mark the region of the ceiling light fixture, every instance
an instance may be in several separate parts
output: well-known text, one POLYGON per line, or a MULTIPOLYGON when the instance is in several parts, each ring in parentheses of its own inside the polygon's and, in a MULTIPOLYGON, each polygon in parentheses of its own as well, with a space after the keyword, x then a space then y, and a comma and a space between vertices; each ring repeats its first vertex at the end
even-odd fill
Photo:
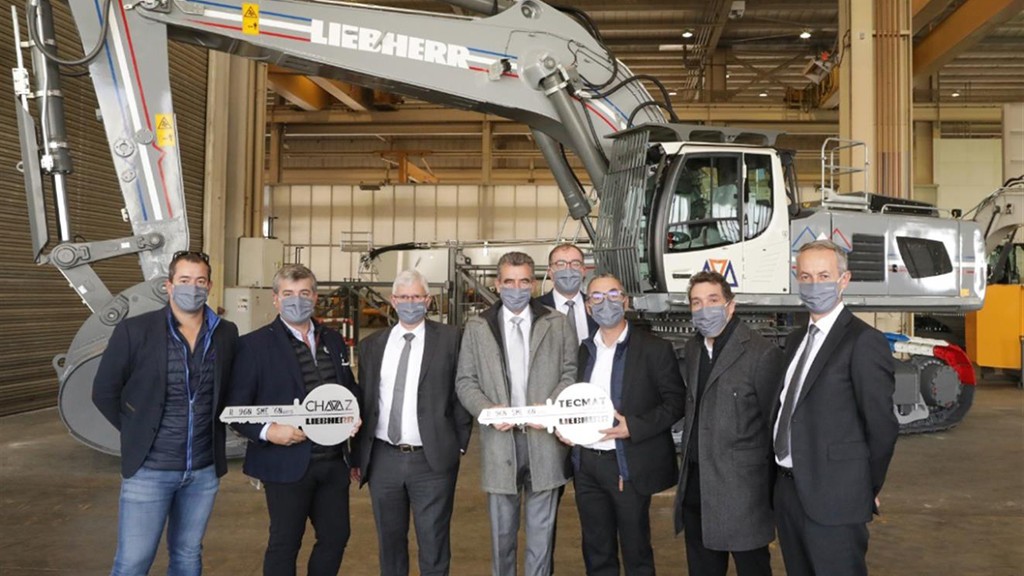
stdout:
POLYGON ((798 36, 802 39, 807 39, 811 38, 812 35, 810 30, 806 29, 804 29, 798 36))
POLYGON ((669 94, 667 95, 672 96, 676 96, 677 94, 677 92, 673 91, 671 91, 667 93, 669 94))
POLYGON ((768 95, 767 91, 763 91, 759 93, 759 97, 763 97, 762 98, 769 96, 768 95))
POLYGON ((693 37, 694 33, 692 29, 687 29, 681 34, 682 38, 688 39, 693 37))
POLYGON ((959 91, 958 90, 954 90, 951 94, 951 97, 956 98, 960 97, 961 95, 959 91))

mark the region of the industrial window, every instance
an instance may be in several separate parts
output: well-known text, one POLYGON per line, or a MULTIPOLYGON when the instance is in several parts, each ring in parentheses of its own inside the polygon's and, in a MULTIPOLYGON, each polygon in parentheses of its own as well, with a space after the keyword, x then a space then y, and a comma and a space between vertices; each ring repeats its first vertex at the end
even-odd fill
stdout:
POLYGON ((911 278, 917 279, 937 276, 952 272, 953 268, 949 255, 943 242, 929 239, 899 236, 896 240, 900 254, 911 278))
POLYGON ((754 238, 767 228, 772 214, 773 185, 771 156, 764 154, 722 154, 714 155, 687 156, 685 164, 675 185, 669 210, 666 247, 668 252, 681 252, 716 247, 754 238))

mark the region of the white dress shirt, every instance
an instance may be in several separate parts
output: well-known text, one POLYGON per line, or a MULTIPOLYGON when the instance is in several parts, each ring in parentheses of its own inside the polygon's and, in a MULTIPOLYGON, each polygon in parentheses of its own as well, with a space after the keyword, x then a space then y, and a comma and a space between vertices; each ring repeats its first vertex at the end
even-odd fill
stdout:
POLYGON ((399 444, 406 444, 414 446, 423 446, 418 423, 418 387, 424 351, 425 322, 421 322, 412 330, 408 330, 400 324, 395 325, 390 331, 384 353, 381 369, 378 396, 379 417, 375 431, 375 437, 389 444, 388 429, 390 421, 397 369, 405 343, 404 334, 411 333, 416 337, 412 338, 408 362, 402 408, 401 434, 399 444))
MULTIPOLYGON (((589 326, 587 320, 585 307, 581 291, 577 291, 576 295, 571 299, 574 303, 573 310, 575 317, 575 324, 577 331, 578 342, 582 343, 589 335, 589 326)), ((555 309, 564 315, 568 315, 568 308, 565 303, 570 300, 565 297, 557 290, 553 290, 552 293, 555 305, 555 309)))
MULTIPOLYGON (((799 384, 801 387, 796 390, 797 400, 802 389, 803 381, 828 335, 845 306, 841 301, 836 307, 825 316, 816 321, 812 321, 819 331, 815 338, 814 344, 809 357, 805 363, 799 384)), ((794 355, 787 369, 783 387, 780 397, 780 413, 786 397, 794 372, 807 342, 806 334, 803 340, 794 355)), ((789 468, 793 468, 792 455, 792 449, 785 459, 779 459, 776 455, 776 461, 779 465, 789 468)), ((773 441, 777 434, 779 423, 777 419, 773 431, 773 441)))
MULTIPOLYGON (((506 361, 510 358, 509 351, 509 343, 513 335, 514 325, 511 320, 515 315, 523 318, 520 327, 523 334, 526 362, 524 369, 524 374, 527 375, 524 385, 528 388, 528 380, 530 356, 530 338, 532 322, 532 313, 529 306, 528 306, 518 314, 514 314, 507 308, 502 306, 502 318, 504 345, 504 349, 506 361)), ((526 388, 522 391, 524 400, 526 397, 526 388)), ((510 400, 513 395, 510 388, 510 400)), ((509 382, 510 386, 513 384, 509 382)))
MULTIPOLYGON (((596 333, 594 340, 596 347, 596 356, 590 379, 590 383, 599 387, 611 398, 611 378, 616 347, 625 340, 628 334, 629 329, 628 325, 610 347, 606 345, 600 331, 596 333)), ((585 447, 596 450, 614 450, 616 447, 614 438, 585 445, 585 447)))
MULTIPOLYGON (((315 327, 313 321, 308 321, 306 330, 305 331, 306 341, 308 341, 311 353, 313 357, 314 364, 317 362, 316 355, 315 327)), ((282 320, 282 322, 292 335, 297 339, 304 342, 304 332, 295 328, 290 324, 282 320)))

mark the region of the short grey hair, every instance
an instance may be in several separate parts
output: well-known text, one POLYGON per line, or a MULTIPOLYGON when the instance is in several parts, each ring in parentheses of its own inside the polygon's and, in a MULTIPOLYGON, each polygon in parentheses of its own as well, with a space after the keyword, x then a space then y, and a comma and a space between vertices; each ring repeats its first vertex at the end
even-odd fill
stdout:
POLYGON ((535 268, 535 263, 531 256, 525 253, 516 251, 512 251, 504 254, 500 257, 497 267, 499 276, 501 275, 502 268, 506 266, 518 267, 519 266, 529 266, 532 274, 535 268))
POLYGON ((423 289, 424 293, 428 295, 430 294, 428 282, 426 278, 422 273, 415 269, 408 269, 402 271, 397 275, 392 287, 393 292, 404 286, 411 286, 418 283, 423 289))
POLYGON ((281 280, 295 281, 307 279, 312 279, 313 286, 312 287, 314 293, 317 293, 317 281, 313 272, 307 267, 301 264, 284 264, 275 274, 273 278, 273 293, 278 294, 281 280))
POLYGON ((836 255, 838 266, 838 272, 840 276, 848 270, 848 259, 846 251, 830 240, 824 239, 820 239, 804 244, 799 248, 798 255, 811 250, 826 250, 834 252, 836 255))

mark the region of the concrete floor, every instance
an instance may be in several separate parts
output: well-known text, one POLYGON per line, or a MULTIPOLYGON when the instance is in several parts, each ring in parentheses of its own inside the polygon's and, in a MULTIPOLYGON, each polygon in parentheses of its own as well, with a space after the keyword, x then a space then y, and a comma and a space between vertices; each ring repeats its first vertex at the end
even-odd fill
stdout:
MULTIPOLYGON (((873 575, 1024 575, 1024 391, 1007 384, 985 384, 979 388, 973 409, 963 424, 948 433, 901 437, 881 500, 883 516, 872 524, 868 562, 873 575)), ((79 445, 69 437, 52 409, 0 419, 0 574, 6 576, 67 574, 72 575, 107 575, 115 547, 119 477, 117 460, 79 445)), ((240 472, 240 462, 234 462, 223 483, 205 543, 205 574, 239 576, 260 574, 267 527, 264 499, 240 472)), ((479 489, 479 462, 476 442, 462 464, 453 528, 453 575, 489 575, 489 532, 484 502, 479 489)), ((378 568, 376 538, 367 490, 352 490, 352 535, 341 573, 352 576, 377 574, 378 568)), ((683 543, 672 536, 672 492, 657 495, 652 506, 652 528, 658 565, 662 574, 686 574, 683 543)), ((570 485, 560 510, 556 564, 559 575, 583 575, 578 519, 570 485)), ((774 573, 785 573, 776 543, 772 545, 774 573)), ((153 573, 162 574, 166 566, 166 555, 161 549, 153 573)), ((311 544, 308 533, 304 555, 311 544)))

